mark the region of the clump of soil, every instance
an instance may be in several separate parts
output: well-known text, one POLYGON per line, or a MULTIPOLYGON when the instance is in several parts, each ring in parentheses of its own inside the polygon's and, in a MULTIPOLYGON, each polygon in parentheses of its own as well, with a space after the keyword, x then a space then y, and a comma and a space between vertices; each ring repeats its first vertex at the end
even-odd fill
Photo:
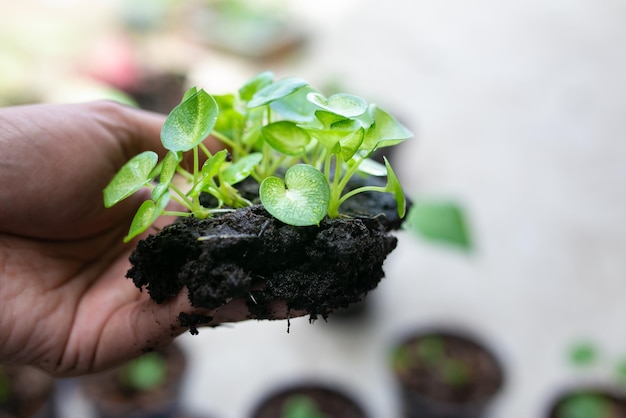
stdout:
MULTIPOLYGON (((191 217, 181 218, 173 224, 139 242, 130 259, 132 266, 127 275, 139 289, 146 288, 152 299, 161 304, 187 287, 191 304, 198 308, 215 309, 233 298, 244 298, 252 318, 273 319, 270 303, 277 300, 285 301, 289 310, 309 313, 311 321, 321 316, 325 320, 331 312, 360 301, 370 291, 375 288, 384 276, 383 262, 398 243, 393 231, 400 228, 403 220, 398 217, 395 198, 389 193, 365 192, 354 196, 342 205, 344 216, 334 219, 325 218, 318 226, 297 227, 285 224, 271 216, 260 204, 224 213, 202 220, 191 217)), ((181 314, 179 320, 183 326, 189 326, 192 333, 197 333, 196 325, 209 322, 211 318, 181 314)), ((241 194, 256 203, 258 198, 258 184, 240 184, 241 194)), ((352 188, 367 184, 378 184, 380 179, 355 177, 348 186, 352 188)))

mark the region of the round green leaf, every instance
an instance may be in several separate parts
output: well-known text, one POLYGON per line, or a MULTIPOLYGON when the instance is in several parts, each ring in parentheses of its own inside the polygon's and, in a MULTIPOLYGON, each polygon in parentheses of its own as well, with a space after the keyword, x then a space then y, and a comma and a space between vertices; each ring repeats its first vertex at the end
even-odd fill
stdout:
POLYGON ((158 157, 156 153, 151 151, 146 151, 130 159, 116 174, 107 186, 103 190, 104 203, 105 207, 109 208, 136 192, 148 183, 151 179, 150 175, 152 171, 156 166, 158 161, 158 157))
POLYGON ((252 153, 234 162, 223 171, 221 179, 228 184, 233 185, 242 181, 248 177, 259 164, 262 158, 262 153, 252 153))
POLYGON ((275 75, 270 71, 265 71, 258 74, 243 85, 238 91, 239 95, 242 100, 247 101, 251 100, 255 93, 261 89, 271 84, 275 75))
POLYGON ((318 225, 327 213, 330 200, 330 188, 328 182, 322 173, 313 166, 304 164, 293 165, 286 173, 284 181, 277 177, 268 177, 262 182, 259 190, 261 201, 267 211, 273 216, 284 223, 296 226, 318 225))
POLYGON ((314 92, 313 88, 310 86, 306 86, 299 89, 290 95, 274 101, 270 105, 272 110, 281 115, 284 119, 293 121, 299 123, 310 123, 315 117, 315 112, 319 108, 306 99, 309 92, 314 92))
POLYGON ((311 140, 309 133, 292 122, 288 121, 281 121, 267 125, 262 128, 262 133, 264 138, 268 145, 286 155, 295 156, 303 154, 307 146, 311 140))
POLYGON ((294 77, 290 77, 278 81, 266 86, 255 93, 253 97, 248 103, 248 108, 252 108, 264 105, 287 96, 308 84, 307 82, 299 78, 294 77))
POLYGON ((313 92, 307 96, 308 100, 320 107, 332 113, 349 118, 355 117, 361 115, 367 111, 368 105, 365 100, 357 96, 341 93, 333 95, 326 99, 323 95, 313 92))
POLYGON ((161 130, 161 139, 165 148, 171 151, 189 151, 200 143, 210 134, 214 127, 218 116, 218 107, 214 98, 203 90, 199 90, 188 97, 170 112, 161 130))

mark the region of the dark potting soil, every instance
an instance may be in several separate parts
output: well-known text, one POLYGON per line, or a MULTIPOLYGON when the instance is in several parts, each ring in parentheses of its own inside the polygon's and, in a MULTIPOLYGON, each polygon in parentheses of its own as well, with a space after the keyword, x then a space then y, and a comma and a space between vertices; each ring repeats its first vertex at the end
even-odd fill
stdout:
POLYGON ((284 416, 288 403, 296 398, 306 399, 312 403, 317 411, 327 418, 366 418, 367 416, 364 410, 358 402, 338 389, 321 385, 312 384, 308 385, 294 386, 276 392, 260 402, 251 415, 252 418, 272 418, 284 416))
POLYGON ((130 386, 127 381, 125 365, 83 377, 81 387, 86 398, 93 408, 98 418, 140 418, 173 416, 174 412, 178 412, 181 390, 187 368, 187 355, 179 345, 175 343, 154 351, 164 362, 166 376, 163 382, 154 387, 147 389, 140 389, 130 386))
POLYGON ((596 416, 610 418, 626 418, 626 395, 623 390, 621 391, 604 387, 598 386, 596 387, 581 387, 561 393, 553 402, 549 409, 548 418, 566 418, 588 416, 596 416))
MULTIPOLYGON (((425 409, 437 410, 442 406, 445 410, 452 409, 444 405, 466 405, 472 410, 478 410, 490 400, 503 385, 503 375, 501 366, 498 360, 486 347, 471 339, 459 335, 444 333, 418 335, 410 338, 400 344, 394 363, 394 369, 399 383, 402 387, 407 407, 411 408, 418 404, 425 409), (424 350, 421 346, 422 343, 433 338, 440 342, 443 352, 437 353, 437 357, 425 357, 424 350), (463 367, 463 375, 458 375, 458 367, 463 367), (428 406, 428 400, 434 401, 435 406, 428 406)), ((458 414, 456 416, 475 416, 458 414)))
MULTIPOLYGON (((194 307, 210 309, 217 308, 233 298, 244 298, 252 318, 273 319, 270 302, 283 299, 290 310, 307 312, 312 320, 319 316, 326 318, 333 311, 359 301, 380 282, 384 275, 382 267, 386 257, 396 247, 397 239, 392 233, 403 221, 397 217, 395 201, 389 193, 367 193, 356 196, 341 207, 344 214, 351 215, 334 219, 325 218, 318 226, 296 227, 284 224, 274 218, 261 206, 257 205, 232 211, 201 220, 192 217, 184 218, 139 242, 130 259, 132 266, 127 275, 139 289, 146 288, 152 300, 161 303, 178 294, 184 286, 188 289, 190 302, 194 307)), ((208 322, 210 318, 181 314, 180 321, 195 334, 197 325, 208 322)))

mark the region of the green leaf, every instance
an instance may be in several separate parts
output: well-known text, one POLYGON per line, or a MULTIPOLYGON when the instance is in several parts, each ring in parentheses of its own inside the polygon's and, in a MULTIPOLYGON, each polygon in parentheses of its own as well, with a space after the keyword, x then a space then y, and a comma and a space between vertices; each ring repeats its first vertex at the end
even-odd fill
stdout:
POLYGON ((121 379, 126 386, 132 389, 142 391, 147 391, 155 388, 161 385, 165 382, 167 375, 167 367, 165 359, 159 353, 151 352, 143 355, 125 364, 121 370, 121 379))
POLYGON ((406 201, 405 196, 400 183, 396 175, 386 157, 384 157, 384 160, 387 172, 387 182, 385 190, 393 194, 396 200, 398 216, 402 218, 406 215, 406 201))
POLYGON ((239 90, 239 95, 242 100, 247 101, 251 100, 256 92, 269 85, 273 82, 274 74, 270 71, 266 71, 258 74, 251 79, 242 86, 239 90))
POLYGON ((412 133, 389 114, 373 104, 370 108, 370 112, 374 122, 366 133, 363 143, 363 148, 372 151, 376 149, 390 146, 394 146, 412 137, 412 133))
POLYGON ((161 140, 165 148, 171 151, 188 151, 195 147, 208 137, 216 123, 218 115, 218 107, 214 98, 203 90, 199 90, 173 109, 169 114, 161 130, 161 140))
POLYGON ((248 108, 252 108, 264 105, 287 96, 290 94, 307 85, 307 82, 299 78, 294 77, 290 77, 275 82, 267 86, 255 93, 252 99, 248 103, 248 108))
POLYGON ((229 95, 217 95, 213 96, 216 102, 219 112, 217 120, 213 129, 229 138, 234 138, 243 129, 244 121, 244 115, 238 112, 234 107, 235 96, 231 94, 229 95))
POLYGON ((347 120, 345 117, 325 110, 315 110, 315 116, 319 122, 321 122, 323 126, 327 128, 331 127, 335 123, 347 120))
POLYGON ((156 205, 154 201, 150 200, 145 200, 139 208, 134 217, 131 224, 129 231, 127 235, 124 239, 124 242, 129 242, 131 239, 144 232, 151 226, 155 217, 156 205))
POLYGON ((189 196, 197 196, 210 184, 212 180, 221 170, 228 157, 228 150, 221 150, 205 161, 201 170, 200 177, 193 185, 192 189, 188 193, 189 196))
POLYGON ((273 216, 284 223, 296 226, 318 225, 327 213, 330 200, 330 187, 324 175, 314 167, 306 164, 297 164, 288 169, 285 176, 285 181, 277 177, 268 177, 262 182, 259 190, 261 201, 267 211, 273 216))
POLYGON ((303 154, 311 140, 309 133, 290 121, 280 121, 264 126, 261 131, 264 139, 268 145, 286 155, 294 156, 298 156, 303 154))
POLYGON ((158 183, 153 190, 151 196, 152 201, 156 201, 163 196, 163 194, 169 190, 169 183, 158 183))
POLYGON ((471 246, 467 228, 463 213, 460 207, 453 203, 442 201, 420 199, 415 201, 408 215, 405 225, 412 231, 420 235, 429 240, 440 242, 457 246, 468 250, 471 246))
POLYGON ((234 162, 223 171, 221 176, 221 180, 230 185, 233 185, 242 181, 248 177, 258 165, 262 158, 262 153, 252 153, 234 162))
POLYGON ((181 100, 181 103, 185 102, 188 99, 192 96, 196 94, 198 91, 197 87, 193 86, 194 87, 189 88, 184 94, 181 100))
POLYGON ((344 136, 338 141, 341 147, 341 156, 343 160, 347 162, 352 158, 359 149, 364 137, 364 128, 359 128, 358 130, 350 132, 344 136))
POLYGON ((271 102, 270 106, 273 111, 281 115, 284 119, 299 123, 308 123, 315 119, 315 111, 319 108, 315 105, 306 99, 308 94, 315 91, 312 87, 307 85, 299 89, 293 93, 272 102, 271 102))
POLYGON ((579 342, 571 348, 569 355, 570 360, 574 365, 579 366, 588 366, 592 364, 597 360, 598 354, 595 345, 589 342, 579 342))
POLYGON ((368 109, 368 105, 366 101, 358 96, 342 93, 336 94, 326 98, 322 95, 318 93, 310 93, 307 97, 308 100, 323 109, 334 114, 342 116, 346 118, 351 118, 364 114, 368 109))
POLYGON ((170 199, 170 195, 169 191, 164 191, 156 202, 152 200, 147 200, 142 203, 131 223, 128 234, 124 239, 124 242, 128 242, 133 238, 146 231, 158 218, 162 214, 170 199))
POLYGON ((221 168, 223 164, 228 158, 228 150, 221 150, 216 153, 210 158, 205 161, 201 170, 201 175, 211 178, 217 175, 221 168))
POLYGON ((150 175, 152 171, 156 166, 158 161, 158 155, 154 152, 150 151, 146 151, 132 158, 118 171, 110 182, 103 191, 104 203, 105 208, 109 208, 136 192, 151 181, 150 175))
POLYGON ((359 164, 358 171, 364 174, 377 177, 382 177, 387 175, 387 170, 386 166, 370 158, 367 158, 355 161, 355 162, 359 164))
POLYGON ((160 183, 164 183, 169 184, 173 178, 176 172, 177 167, 182 160, 182 154, 178 152, 169 151, 163 160, 162 165, 160 176, 160 183))
POLYGON ((612 401, 607 397, 599 393, 579 393, 570 396, 561 403, 558 408, 557 413, 559 417, 574 418, 596 418, 611 417, 612 401))
POLYGON ((280 417, 283 418, 329 418, 320 411, 316 403, 312 399, 305 395, 293 395, 286 399, 283 405, 280 417))

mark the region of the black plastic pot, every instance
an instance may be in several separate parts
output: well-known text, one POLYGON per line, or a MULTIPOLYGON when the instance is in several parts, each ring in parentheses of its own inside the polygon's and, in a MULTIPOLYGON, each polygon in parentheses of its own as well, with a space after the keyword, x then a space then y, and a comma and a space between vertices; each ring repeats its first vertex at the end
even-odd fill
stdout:
POLYGON ((407 336, 393 346, 391 368, 397 385, 404 418, 478 418, 483 417, 489 405, 504 383, 503 369, 499 360, 485 344, 464 334, 448 331, 421 331, 407 336))
POLYGON ((250 414, 250 418, 278 418, 283 417, 288 404, 296 399, 300 400, 304 399, 312 403, 314 409, 328 418, 368 418, 365 410, 355 398, 347 392, 335 386, 323 383, 309 382, 301 382, 292 384, 276 390, 268 395, 259 402, 250 414))
POLYGON ((8 384, 8 396, 4 399, 0 400, 0 418, 21 418, 25 417, 34 418, 56 418, 55 403, 54 405, 55 383, 53 378, 38 369, 26 366, 0 366, 0 372, 3 378, 7 380, 8 384))
POLYGON ((577 418, 581 417, 598 418, 626 418, 626 392, 612 388, 596 386, 581 387, 571 388, 564 390, 555 397, 548 408, 546 418, 577 418))
POLYGON ((99 418, 158 418, 175 417, 180 409, 180 396, 183 379, 186 371, 187 363, 186 353, 175 343, 154 352, 163 357, 166 365, 166 376, 161 385, 145 390, 131 390, 125 385, 120 383, 123 366, 94 375, 83 378, 82 385, 83 392, 99 418))

